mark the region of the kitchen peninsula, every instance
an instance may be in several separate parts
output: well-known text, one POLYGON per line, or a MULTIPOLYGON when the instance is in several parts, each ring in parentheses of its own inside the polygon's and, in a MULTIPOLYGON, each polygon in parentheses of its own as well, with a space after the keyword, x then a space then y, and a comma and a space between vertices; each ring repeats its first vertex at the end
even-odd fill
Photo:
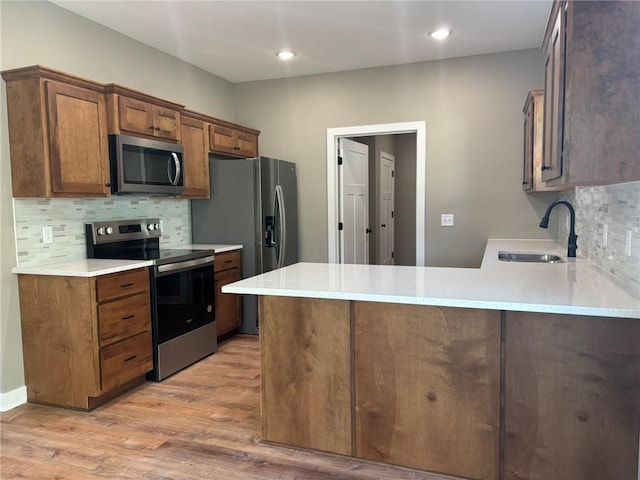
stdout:
POLYGON ((608 275, 587 259, 566 259, 566 248, 552 241, 489 240, 480 269, 347 265, 301 263, 222 287, 223 292, 260 295, 262 411, 262 436, 265 441, 412 467, 458 477, 480 479, 637 478, 640 409, 640 299, 616 285, 608 275), (498 261, 498 251, 555 253, 564 263, 519 263, 498 261))

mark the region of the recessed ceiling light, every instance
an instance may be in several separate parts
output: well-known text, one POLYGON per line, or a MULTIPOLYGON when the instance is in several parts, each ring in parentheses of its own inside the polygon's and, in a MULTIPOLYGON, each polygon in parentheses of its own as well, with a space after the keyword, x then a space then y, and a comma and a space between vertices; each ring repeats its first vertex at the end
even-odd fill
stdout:
POLYGON ((289 60, 296 56, 296 53, 288 50, 283 50, 276 52, 276 56, 282 60, 289 60))
POLYGON ((441 28, 430 33, 429 35, 430 37, 438 40, 442 40, 446 38, 452 34, 451 30, 445 28, 441 28))

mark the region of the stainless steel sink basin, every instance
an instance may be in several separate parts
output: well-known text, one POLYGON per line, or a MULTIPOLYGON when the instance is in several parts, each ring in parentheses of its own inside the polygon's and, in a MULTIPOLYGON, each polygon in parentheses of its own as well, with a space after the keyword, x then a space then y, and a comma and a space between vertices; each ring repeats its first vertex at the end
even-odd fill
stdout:
POLYGON ((540 263, 563 263, 563 261, 558 255, 547 253, 525 253, 501 251, 498 254, 498 259, 501 261, 517 262, 540 263))

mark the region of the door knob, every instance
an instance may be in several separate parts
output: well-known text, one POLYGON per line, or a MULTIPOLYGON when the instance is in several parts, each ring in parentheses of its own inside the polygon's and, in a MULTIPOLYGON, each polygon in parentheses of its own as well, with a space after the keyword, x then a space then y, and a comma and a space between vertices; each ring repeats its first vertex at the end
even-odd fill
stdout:
POLYGON ((372 229, 368 228, 366 230, 367 235, 368 234, 372 233, 372 229))
POLYGON ((384 224, 380 225, 384 228, 386 228, 386 224, 384 224))

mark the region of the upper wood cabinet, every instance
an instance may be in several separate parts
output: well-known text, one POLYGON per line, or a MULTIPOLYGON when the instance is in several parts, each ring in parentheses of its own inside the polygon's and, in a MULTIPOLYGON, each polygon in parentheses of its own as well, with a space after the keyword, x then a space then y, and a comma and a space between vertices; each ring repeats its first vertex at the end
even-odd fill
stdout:
POLYGON ((109 120, 109 134, 129 133, 176 141, 180 140, 181 112, 184 106, 151 96, 113 84, 106 85, 109 120))
POLYGON ((105 99, 102 85, 40 66, 1 72, 7 87, 7 102, 13 193, 13 197, 106 196, 110 194, 109 181, 109 157, 107 137, 107 117, 105 99))
POLYGON ((235 157, 243 157, 250 158, 258 156, 258 136, 260 132, 252 129, 216 120, 216 121, 209 126, 209 145, 211 152, 218 153, 235 157))
POLYGON ((545 55, 545 103, 544 146, 542 180, 551 185, 577 186, 582 185, 602 185, 640 180, 640 163, 637 158, 640 147, 640 44, 640 5, 636 2, 612 1, 593 1, 587 2, 560 0, 553 4, 543 43, 545 55))
POLYGON ((571 188, 562 185, 553 187, 546 184, 542 181, 543 172, 541 168, 543 164, 543 135, 544 113, 544 93, 543 89, 531 89, 528 94, 523 108, 524 118, 524 148, 523 189, 528 193, 559 190, 571 188))
POLYGON ((210 197, 209 161, 208 156, 209 150, 208 143, 207 130, 208 124, 205 117, 199 114, 184 110, 181 116, 181 140, 183 147, 184 171, 185 191, 181 197, 206 198, 210 197))

